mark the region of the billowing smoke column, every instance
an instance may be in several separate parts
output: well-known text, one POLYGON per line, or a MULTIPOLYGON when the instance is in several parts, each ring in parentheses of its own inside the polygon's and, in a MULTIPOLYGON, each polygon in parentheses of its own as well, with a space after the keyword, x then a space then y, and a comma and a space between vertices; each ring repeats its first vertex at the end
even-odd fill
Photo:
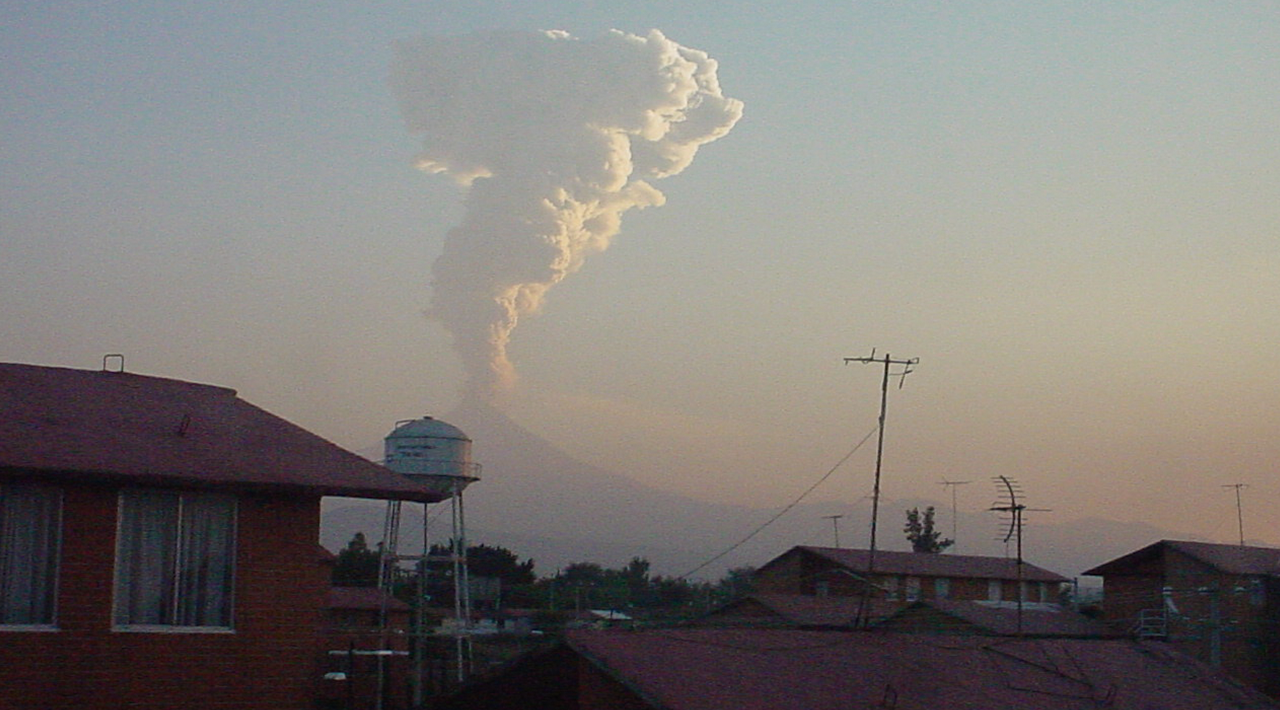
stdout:
POLYGON ((619 229, 621 215, 630 208, 662 205, 664 195, 645 181, 677 174, 691 162, 699 146, 726 134, 741 116, 742 102, 723 96, 716 77, 717 64, 703 52, 680 46, 655 29, 643 37, 614 30, 594 40, 579 40, 564 32, 502 33, 416 40, 398 45, 391 81, 410 131, 423 135, 423 149, 416 164, 425 171, 448 174, 468 189, 464 222, 449 231, 444 249, 433 268, 431 314, 443 322, 468 369, 470 392, 488 398, 514 385, 515 373, 506 353, 510 335, 522 315, 538 312, 547 289, 579 269, 588 255, 605 249, 619 229))

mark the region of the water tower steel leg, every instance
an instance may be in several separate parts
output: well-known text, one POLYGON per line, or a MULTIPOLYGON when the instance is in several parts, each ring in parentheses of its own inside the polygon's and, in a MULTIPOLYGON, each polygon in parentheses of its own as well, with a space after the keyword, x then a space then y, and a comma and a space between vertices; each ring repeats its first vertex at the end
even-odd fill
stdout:
POLYGON ((462 607, 464 618, 463 628, 467 633, 464 639, 467 671, 468 675, 471 671, 472 659, 472 638, 470 633, 472 625, 471 587, 469 577, 469 566, 467 532, 465 514, 465 503, 463 495, 463 486, 459 485, 456 491, 456 498, 458 502, 458 510, 462 557, 461 564, 462 578, 462 607))
POLYGON ((458 505, 458 487, 455 480, 452 494, 450 498, 451 508, 451 559, 453 572, 454 590, 454 622, 455 668, 456 678, 459 683, 465 681, 462 647, 463 619, 462 609, 461 558, 461 536, 458 505))
POLYGON ((415 631, 412 637, 414 656, 413 695, 413 703, 415 707, 423 707, 426 690, 426 650, 427 616, 426 612, 428 571, 428 557, 430 552, 429 533, 429 503, 423 503, 422 538, 422 555, 418 561, 417 580, 415 631))
MULTIPOLYGON (((388 602, 394 586, 394 570, 397 563, 398 547, 398 537, 400 524, 401 502, 393 500, 388 502, 384 523, 384 533, 380 551, 378 588, 379 592, 379 650, 385 650, 389 643, 388 602)), ((375 710, 382 710, 385 667, 384 656, 380 654, 376 656, 377 680, 377 688, 375 694, 375 710)))

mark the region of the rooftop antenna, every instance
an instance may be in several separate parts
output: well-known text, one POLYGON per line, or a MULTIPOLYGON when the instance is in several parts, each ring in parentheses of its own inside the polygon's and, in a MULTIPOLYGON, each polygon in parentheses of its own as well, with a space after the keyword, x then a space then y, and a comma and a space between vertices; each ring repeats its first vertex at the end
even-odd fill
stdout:
POLYGON ((1009 513, 1009 524, 1002 540, 1007 544, 1011 538, 1016 539, 1017 605, 1017 636, 1023 636, 1024 564, 1022 546, 1023 512, 1030 510, 1040 512, 1048 512, 1049 509, 1032 509, 1021 503, 1019 499, 1023 491, 1017 482, 1003 475, 999 475, 991 479, 997 483, 998 494, 1002 498, 988 510, 1009 513))
POLYGON ((873 347, 870 356, 858 358, 844 358, 844 363, 857 362, 864 364, 878 362, 883 364, 882 392, 878 428, 878 441, 873 490, 870 541, 866 581, 864 585, 864 593, 859 608, 857 624, 864 623, 867 597, 869 593, 875 566, 878 514, 883 453, 885 425, 887 410, 887 392, 892 366, 897 365, 902 367, 901 371, 892 374, 899 378, 899 390, 904 385, 906 375, 914 371, 912 367, 919 363, 919 358, 893 359, 887 351, 882 358, 877 358, 873 347))
POLYGON ((1241 489, 1249 487, 1246 483, 1236 483, 1234 484, 1224 484, 1222 488, 1234 488, 1237 505, 1237 511, 1239 538, 1239 545, 1243 547, 1245 543, 1242 512, 1241 489))
POLYGON ((834 541, 834 546, 839 549, 840 545, 839 530, 839 520, 845 516, 842 514, 834 514, 832 515, 821 516, 822 518, 831 520, 833 525, 834 541))
POLYGON ((938 484, 950 489, 952 504, 952 538, 953 543, 952 548, 953 551, 958 551, 958 538, 957 531, 958 527, 957 506, 957 487, 966 484, 971 483, 971 481, 951 481, 944 478, 938 484))

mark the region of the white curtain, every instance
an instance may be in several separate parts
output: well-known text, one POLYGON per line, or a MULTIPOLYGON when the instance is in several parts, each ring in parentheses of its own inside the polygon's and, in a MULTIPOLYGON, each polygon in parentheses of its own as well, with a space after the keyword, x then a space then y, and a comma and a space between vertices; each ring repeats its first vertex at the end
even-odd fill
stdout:
POLYGON ((54 623, 60 523, 61 495, 56 489, 32 485, 0 484, 0 624, 19 624, 46 625, 54 623))
POLYGON ((180 497, 176 493, 138 490, 123 492, 120 497, 116 571, 115 624, 174 624, 173 606, 180 504, 180 497))
POLYGON ((160 625, 230 627, 231 620, 234 565, 235 501, 233 497, 218 494, 151 491, 127 491, 121 495, 121 514, 116 573, 116 623, 124 625, 160 625))
POLYGON ((184 496, 183 500, 177 621, 178 625, 197 626, 231 626, 231 602, 233 585, 234 525, 234 500, 224 496, 203 495, 199 496, 184 496))

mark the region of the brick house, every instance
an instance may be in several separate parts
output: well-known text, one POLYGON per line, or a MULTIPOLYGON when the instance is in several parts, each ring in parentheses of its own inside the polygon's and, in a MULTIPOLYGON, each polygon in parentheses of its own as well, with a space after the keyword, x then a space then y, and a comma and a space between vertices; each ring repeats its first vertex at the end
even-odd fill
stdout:
POLYGON ((1164 639, 1177 648, 1209 664, 1219 666, 1238 679, 1280 698, 1280 549, 1171 540, 1162 540, 1084 572, 1104 578, 1103 617, 1119 629, 1146 637, 1164 639))
POLYGON ((522 658, 498 674, 477 680, 433 706, 437 710, 738 710, 846 710, 854 708, 1025 710, 1241 710, 1280 710, 1265 696, 1158 642, 1123 639, 1022 639, 861 631, 681 628, 632 631, 570 631, 560 645, 522 658))
MULTIPOLYGON (((1060 585, 1070 581, 1063 576, 1024 562, 1020 571, 1016 560, 993 557, 887 551, 876 551, 870 598, 904 602, 938 599, 984 601, 992 603, 1018 602, 1056 602, 1060 585)), ((862 596, 870 560, 870 551, 857 549, 797 546, 761 566, 755 573, 755 590, 760 593, 844 596, 862 596)))
POLYGON ((0 708, 309 708, 321 681, 316 656, 328 583, 315 562, 322 495, 433 502, 438 498, 414 483, 238 398, 231 389, 128 373, 0 363, 0 669, 0 708))
POLYGON ((335 587, 328 589, 322 627, 321 663, 325 672, 324 707, 348 708, 354 700, 360 707, 375 707, 380 696, 386 708, 401 708, 410 706, 412 665, 409 633, 413 622, 410 605, 375 587, 335 587), (385 612, 386 624, 381 623, 385 612))

